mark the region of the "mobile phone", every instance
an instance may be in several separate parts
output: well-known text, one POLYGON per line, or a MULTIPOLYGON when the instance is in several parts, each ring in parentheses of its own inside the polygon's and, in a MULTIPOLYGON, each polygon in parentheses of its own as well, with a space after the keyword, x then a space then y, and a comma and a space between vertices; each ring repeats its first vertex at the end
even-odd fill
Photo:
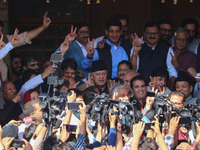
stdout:
POLYGON ((154 123, 145 123, 145 127, 144 130, 148 130, 152 129, 151 126, 154 126, 154 123))
POLYGON ((67 132, 76 132, 77 126, 75 125, 70 125, 66 124, 66 128, 67 132))
POLYGON ((25 146, 25 142, 21 140, 13 139, 12 144, 11 142, 10 147, 18 148, 22 148, 23 143, 25 146))
POLYGON ((75 111, 79 110, 79 105, 83 106, 82 105, 81 103, 73 102, 68 102, 67 105, 67 109, 70 110, 77 110, 75 111))

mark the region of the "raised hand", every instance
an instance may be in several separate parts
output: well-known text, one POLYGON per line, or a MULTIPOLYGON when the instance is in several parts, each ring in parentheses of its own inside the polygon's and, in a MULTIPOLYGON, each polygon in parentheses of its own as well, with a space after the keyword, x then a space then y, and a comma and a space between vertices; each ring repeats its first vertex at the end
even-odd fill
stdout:
POLYGON ((77 28, 76 26, 74 30, 73 31, 73 26, 71 26, 71 32, 65 37, 67 37, 69 42, 73 42, 74 41, 76 37, 76 32, 77 28))
MULTIPOLYGON (((115 80, 109 80, 109 89, 108 87, 109 91, 110 96, 111 94, 111 92, 113 88, 116 84, 115 80)), ((118 97, 117 96, 117 98, 118 98, 118 97)))
POLYGON ((156 86, 156 77, 151 77, 150 75, 150 80, 149 85, 152 92, 154 92, 156 89, 155 90, 156 86))
POLYGON ((11 44, 15 47, 19 41, 18 32, 20 31, 16 28, 11 40, 11 44))
POLYGON ((2 142, 5 148, 5 150, 9 150, 10 146, 10 145, 12 142, 14 138, 15 137, 6 137, 2 139, 2 142))
POLYGON ((4 46, 5 48, 5 43, 3 41, 3 37, 4 35, 2 33, 0 40, 0 51, 4 46))
POLYGON ((50 25, 51 21, 49 17, 47 17, 48 13, 49 12, 45 12, 43 19, 43 25, 41 25, 45 28, 46 28, 50 25))
POLYGON ((109 118, 110 124, 110 128, 115 128, 116 126, 115 127, 116 120, 116 118, 117 120, 116 115, 111 115, 113 114, 109 113, 109 118))
POLYGON ((156 135, 158 134, 161 134, 159 124, 158 118, 157 117, 153 117, 155 118, 155 120, 151 122, 154 123, 154 124, 155 125, 150 127, 154 130, 154 132, 156 135))
POLYGON ((50 66, 46 68, 45 69, 41 75, 42 79, 44 79, 50 75, 53 71, 53 65, 50 66))
POLYGON ((70 91, 71 93, 72 94, 68 94, 67 97, 68 102, 75 102, 76 98, 76 94, 73 90, 70 91))
POLYGON ((139 38, 137 34, 135 32, 133 37, 133 34, 131 34, 132 41, 132 45, 134 48, 134 53, 137 54, 138 54, 142 47, 143 38, 143 36, 139 42, 139 38))
POLYGON ((31 145, 27 140, 23 139, 22 140, 26 143, 22 145, 22 146, 24 150, 32 150, 33 149, 31 145))
POLYGON ((171 58, 172 56, 171 62, 172 64, 175 68, 178 67, 179 63, 178 62, 176 52, 174 56, 173 55, 170 51, 171 58))
POLYGON ((92 60, 93 59, 94 51, 94 39, 92 40, 92 44, 90 44, 90 40, 88 37, 88 44, 86 49, 87 51, 87 59, 92 60))
POLYGON ((105 39, 101 41, 100 41, 97 43, 97 47, 101 49, 105 47, 104 46, 106 39, 105 39))
POLYGON ((68 51, 69 47, 69 41, 67 35, 64 41, 61 45, 60 52, 63 54, 61 55, 66 55, 64 54, 68 51))
POLYGON ((20 92, 11 100, 15 103, 18 103, 21 99, 21 97, 19 95, 22 93, 20 92))
POLYGON ((91 77, 91 73, 88 73, 88 79, 86 83, 86 86, 87 88, 91 86, 94 86, 94 83, 91 77))
POLYGON ((146 110, 150 110, 152 107, 154 103, 154 98, 156 97, 147 97, 146 101, 146 105, 145 106, 146 110))
POLYGON ((173 135, 174 136, 176 132, 177 131, 178 131, 179 124, 180 118, 180 116, 176 117, 172 117, 170 120, 169 127, 168 135, 173 135))
POLYGON ((73 88, 77 88, 78 84, 79 86, 80 81, 76 82, 73 86, 73 88))

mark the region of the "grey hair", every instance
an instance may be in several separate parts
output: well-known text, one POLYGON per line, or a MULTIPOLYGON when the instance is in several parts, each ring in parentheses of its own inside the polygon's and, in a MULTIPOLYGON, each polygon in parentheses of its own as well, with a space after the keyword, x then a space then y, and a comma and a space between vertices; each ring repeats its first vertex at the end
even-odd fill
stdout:
POLYGON ((26 117, 29 116, 31 116, 29 115, 35 111, 35 106, 34 108, 35 104, 39 103, 39 101, 37 100, 32 100, 28 102, 24 105, 24 107, 23 112, 26 117))
POLYGON ((189 33, 188 32, 185 28, 181 27, 180 27, 175 31, 174 35, 177 36, 178 33, 182 32, 186 33, 188 39, 189 36, 189 33))
POLYGON ((114 92, 118 92, 118 89, 123 88, 127 89, 130 94, 131 91, 129 87, 124 85, 118 84, 119 85, 115 85, 112 89, 111 92, 111 96, 114 95, 114 92))

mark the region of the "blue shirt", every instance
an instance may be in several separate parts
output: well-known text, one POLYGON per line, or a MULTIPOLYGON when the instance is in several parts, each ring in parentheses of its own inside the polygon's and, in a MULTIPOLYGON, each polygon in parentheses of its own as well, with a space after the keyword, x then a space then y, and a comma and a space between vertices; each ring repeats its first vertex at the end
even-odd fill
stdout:
MULTIPOLYGON (((118 64, 123 60, 129 60, 126 52, 122 46, 119 44, 121 44, 120 40, 117 48, 116 45, 112 43, 111 43, 107 38, 106 43, 110 45, 111 47, 110 51, 112 56, 112 78, 117 78, 117 76, 118 64)), ((99 60, 98 50, 97 52, 96 48, 93 56, 93 60, 88 60, 87 57, 82 61, 82 67, 85 69, 91 69, 92 67, 92 62, 98 60, 99 60)))

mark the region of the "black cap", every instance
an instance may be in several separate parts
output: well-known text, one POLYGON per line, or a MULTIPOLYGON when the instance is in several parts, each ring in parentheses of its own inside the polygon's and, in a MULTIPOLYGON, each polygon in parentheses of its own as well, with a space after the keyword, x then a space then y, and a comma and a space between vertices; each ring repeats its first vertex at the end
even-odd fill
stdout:
POLYGON ((103 70, 107 70, 107 68, 103 61, 101 60, 96 60, 98 61, 93 61, 92 64, 92 72, 94 72, 103 70))
POLYGON ((178 74, 178 76, 175 81, 175 85, 177 81, 185 81, 189 83, 189 85, 193 85, 192 86, 194 85, 194 81, 195 81, 194 77, 193 77, 186 72, 182 71, 181 70, 178 74))

